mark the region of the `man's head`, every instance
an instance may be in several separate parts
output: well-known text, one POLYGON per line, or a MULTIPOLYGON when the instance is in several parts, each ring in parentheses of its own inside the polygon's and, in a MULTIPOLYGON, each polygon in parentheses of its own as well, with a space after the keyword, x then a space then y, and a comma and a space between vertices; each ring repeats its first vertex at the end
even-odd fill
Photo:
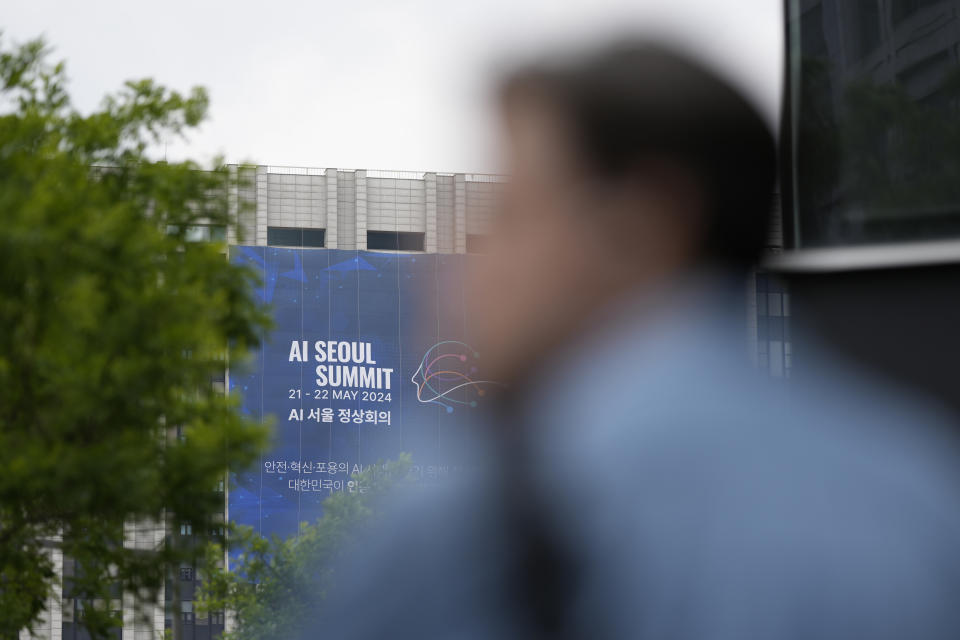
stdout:
POLYGON ((655 44, 622 43, 576 61, 531 67, 508 77, 501 90, 507 170, 511 176, 491 239, 491 256, 474 281, 474 315, 489 375, 513 382, 538 366, 547 354, 583 330, 597 311, 624 297, 663 288, 702 268, 745 271, 756 260, 764 241, 775 172, 775 143, 758 112, 730 86, 691 60, 655 44))

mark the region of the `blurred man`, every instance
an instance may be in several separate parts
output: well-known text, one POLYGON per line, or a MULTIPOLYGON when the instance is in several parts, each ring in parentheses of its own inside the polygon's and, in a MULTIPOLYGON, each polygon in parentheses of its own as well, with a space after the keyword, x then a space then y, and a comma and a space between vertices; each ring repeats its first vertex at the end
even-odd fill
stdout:
POLYGON ((659 46, 627 42, 579 60, 553 62, 512 75, 501 90, 510 182, 488 262, 472 284, 486 376, 508 384, 498 416, 478 445, 481 473, 441 495, 402 503, 339 569, 318 637, 351 638, 953 638, 960 637, 960 481, 954 444, 939 432, 939 417, 821 356, 821 375, 774 385, 747 364, 744 282, 762 249, 775 172, 775 141, 757 112, 737 92, 699 64, 659 46))

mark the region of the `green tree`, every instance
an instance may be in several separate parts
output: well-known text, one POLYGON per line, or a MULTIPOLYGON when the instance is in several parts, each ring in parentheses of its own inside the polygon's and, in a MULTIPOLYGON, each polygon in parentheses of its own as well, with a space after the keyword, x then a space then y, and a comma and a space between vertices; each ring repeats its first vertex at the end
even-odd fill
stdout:
POLYGON ((209 102, 202 88, 183 95, 146 80, 128 82, 93 112, 83 114, 70 104, 63 63, 53 64, 42 40, 15 47, 0 40, 0 571, 0 637, 13 638, 36 621, 57 578, 46 549, 58 547, 81 567, 68 586, 72 596, 86 603, 83 624, 97 638, 119 623, 109 604, 123 591, 139 593, 145 602, 155 597, 170 569, 201 555, 198 545, 176 544, 177 535, 149 553, 123 545, 124 524, 136 521, 182 524, 201 534, 209 532, 222 508, 222 494, 215 491, 227 468, 251 463, 266 440, 263 427, 239 414, 234 403, 210 382, 223 374, 228 344, 240 353, 256 343, 269 318, 253 297, 255 274, 227 261, 222 242, 191 243, 197 229, 212 230, 215 238, 233 221, 230 198, 231 173, 223 167, 203 171, 195 162, 153 162, 146 155, 150 145, 187 132, 205 118, 209 102))
POLYGON ((376 517, 377 505, 388 492, 396 490, 409 479, 410 457, 404 454, 396 461, 372 467, 353 477, 364 492, 338 492, 324 501, 322 517, 313 524, 303 523, 297 535, 287 539, 262 537, 248 527, 233 527, 229 538, 230 546, 238 560, 236 567, 228 571, 223 567, 224 549, 221 545, 210 545, 203 570, 203 581, 198 594, 200 612, 225 611, 233 615, 237 629, 224 635, 224 640, 269 640, 299 637, 299 626, 321 603, 331 585, 332 565, 349 540, 376 517))

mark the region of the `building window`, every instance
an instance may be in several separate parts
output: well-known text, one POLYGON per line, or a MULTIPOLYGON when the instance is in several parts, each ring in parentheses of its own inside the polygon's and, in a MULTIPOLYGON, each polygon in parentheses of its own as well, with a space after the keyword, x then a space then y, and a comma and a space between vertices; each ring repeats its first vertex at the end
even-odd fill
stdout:
POLYGON ((61 610, 62 612, 62 622, 74 622, 74 600, 70 598, 64 598, 61 610))
POLYGON ((772 317, 780 317, 783 315, 782 310, 782 294, 778 292, 769 292, 767 295, 768 299, 767 306, 767 314, 772 317))
POLYGON ((466 247, 467 253, 482 254, 488 252, 488 245, 489 239, 487 235, 473 234, 467 234, 466 239, 466 247))
POLYGON ((180 524, 180 535, 185 536, 192 535, 192 524, 180 524))
POLYGON ((860 2, 854 5, 855 13, 853 19, 857 32, 855 58, 860 59, 877 49, 881 41, 881 20, 879 3, 873 0, 866 2, 860 2))
POLYGON ((937 4, 940 0, 893 0, 891 8, 891 22, 896 25, 914 14, 924 8, 937 4))
POLYGON ((267 246, 307 247, 320 248, 325 247, 325 229, 290 227, 267 227, 267 246))
POLYGON ((424 238, 425 234, 421 232, 401 232, 379 231, 367 231, 367 249, 372 250, 424 251, 424 238))
POLYGON ((213 625, 224 625, 224 612, 212 612, 209 614, 210 618, 210 623, 213 625))
POLYGON ((194 569, 191 567, 181 567, 179 571, 179 576, 181 581, 194 581, 194 569))
POLYGON ((758 273, 755 278, 756 304, 756 353, 758 366, 774 378, 790 378, 793 362, 792 345, 790 338, 790 297, 779 280, 765 273, 758 273))
POLYGON ((787 95, 782 144, 787 159, 781 178, 787 248, 868 245, 960 238, 960 167, 957 163, 956 75, 960 68, 955 51, 957 37, 944 35, 957 3, 932 0, 855 0, 831 3, 788 0, 787 95), (827 6, 830 11, 804 8, 827 6), (950 51, 943 54, 947 40, 950 51))
POLYGON ((189 624, 194 622, 194 616, 193 601, 185 601, 181 601, 181 615, 183 622, 189 624))

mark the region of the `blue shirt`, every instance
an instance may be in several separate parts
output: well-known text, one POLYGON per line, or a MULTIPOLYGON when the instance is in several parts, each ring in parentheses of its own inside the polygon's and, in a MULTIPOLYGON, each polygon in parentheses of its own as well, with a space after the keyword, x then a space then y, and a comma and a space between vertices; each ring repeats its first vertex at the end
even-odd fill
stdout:
POLYGON ((776 381, 757 373, 748 363, 743 319, 725 285, 700 281, 661 297, 629 300, 597 321, 593 330, 544 364, 519 406, 480 452, 483 472, 438 494, 399 499, 384 521, 349 554, 325 607, 322 638, 511 638, 548 637, 713 639, 770 638, 960 638, 960 457, 946 415, 809 347, 802 376, 776 381))

